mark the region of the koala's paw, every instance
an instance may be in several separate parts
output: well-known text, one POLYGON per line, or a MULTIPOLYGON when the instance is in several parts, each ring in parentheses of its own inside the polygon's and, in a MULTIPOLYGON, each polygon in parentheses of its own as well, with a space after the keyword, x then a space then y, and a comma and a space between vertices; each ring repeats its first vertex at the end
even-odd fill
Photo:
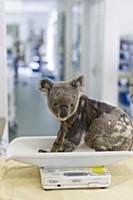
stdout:
POLYGON ((71 152, 75 150, 77 146, 75 144, 70 141, 67 140, 65 141, 64 142, 60 148, 59 148, 58 152, 71 152))
POLYGON ((59 148, 59 144, 55 143, 54 143, 50 151, 51 152, 57 152, 59 148))

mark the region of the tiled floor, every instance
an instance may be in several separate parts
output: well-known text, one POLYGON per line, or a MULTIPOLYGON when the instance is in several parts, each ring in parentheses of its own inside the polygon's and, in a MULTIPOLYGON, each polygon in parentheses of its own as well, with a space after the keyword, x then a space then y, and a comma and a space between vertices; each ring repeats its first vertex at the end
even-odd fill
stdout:
POLYGON ((48 109, 47 103, 46 100, 46 96, 44 99, 42 96, 38 89, 37 90, 39 79, 41 78, 35 77, 31 77, 21 76, 23 77, 19 77, 19 81, 18 82, 15 86, 16 108, 16 119, 18 123, 18 130, 16 134, 10 136, 11 139, 21 136, 35 136, 52 135, 56 135, 58 131, 59 124, 56 118, 52 115, 48 109))

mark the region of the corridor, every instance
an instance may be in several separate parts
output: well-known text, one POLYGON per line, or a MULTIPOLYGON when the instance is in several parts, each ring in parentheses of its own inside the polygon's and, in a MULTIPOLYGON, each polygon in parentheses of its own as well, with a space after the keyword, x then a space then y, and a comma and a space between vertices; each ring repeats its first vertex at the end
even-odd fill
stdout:
POLYGON ((48 109, 47 103, 46 101, 46 97, 43 97, 41 93, 38 89, 38 84, 40 79, 39 75, 37 76, 33 75, 33 76, 20 75, 17 84, 15 84, 15 89, 14 87, 15 94, 16 112, 16 116, 18 127, 18 131, 17 129, 16 134, 12 133, 11 132, 10 139, 11 140, 16 137, 23 136, 39 136, 56 135, 58 131, 58 126, 59 124, 55 117, 54 117, 48 109))

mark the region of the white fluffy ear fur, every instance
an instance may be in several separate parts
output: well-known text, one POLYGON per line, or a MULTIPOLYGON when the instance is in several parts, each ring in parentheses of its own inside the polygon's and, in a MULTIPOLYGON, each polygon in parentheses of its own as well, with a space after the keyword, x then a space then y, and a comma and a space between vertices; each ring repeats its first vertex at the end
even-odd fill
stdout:
POLYGON ((80 76, 77 78, 70 81, 70 83, 74 88, 78 88, 82 90, 83 90, 84 86, 84 76, 82 76, 84 75, 80 76))
POLYGON ((53 86, 54 85, 54 81, 53 81, 49 79, 45 78, 46 79, 41 79, 39 85, 39 90, 43 91, 41 92, 46 92, 46 95, 48 93, 53 86))

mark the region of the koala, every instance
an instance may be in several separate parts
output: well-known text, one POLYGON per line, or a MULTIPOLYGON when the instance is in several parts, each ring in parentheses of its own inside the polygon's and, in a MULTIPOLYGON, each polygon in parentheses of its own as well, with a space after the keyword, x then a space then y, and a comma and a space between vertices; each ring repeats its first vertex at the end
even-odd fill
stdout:
MULTIPOLYGON (((75 150, 83 142, 88 148, 92 148, 96 151, 121 151, 132 150, 133 144, 133 124, 131 119, 126 112, 119 108, 111 105, 88 98, 84 93, 84 76, 79 76, 79 77, 69 81, 65 81, 55 82, 46 78, 40 81, 40 89, 43 94, 47 96, 48 107, 51 111, 59 120, 61 125, 56 139, 55 140, 50 151, 53 152, 71 152, 75 150)), ((44 150, 40 150, 40 152, 45 152, 44 150)))

